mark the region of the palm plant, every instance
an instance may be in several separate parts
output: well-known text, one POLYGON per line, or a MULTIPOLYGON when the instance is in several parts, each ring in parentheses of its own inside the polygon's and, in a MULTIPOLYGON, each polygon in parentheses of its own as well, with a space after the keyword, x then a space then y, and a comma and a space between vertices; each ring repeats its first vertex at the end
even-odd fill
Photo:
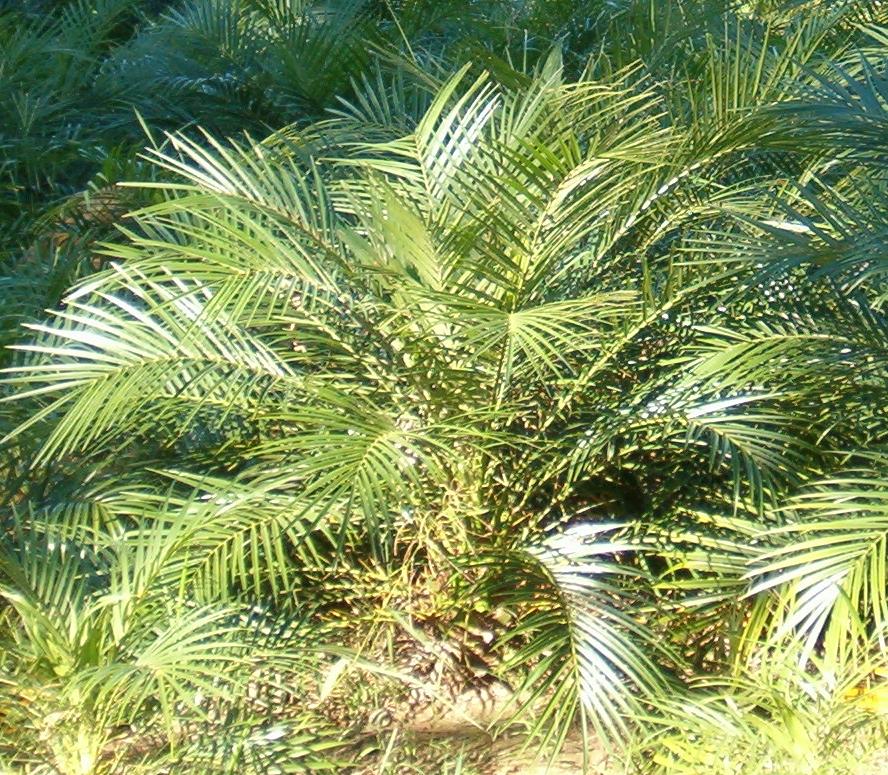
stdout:
MULTIPOLYGON (((316 724, 309 734, 292 739, 299 726, 280 718, 272 725, 266 714, 275 693, 299 694, 301 684, 293 677, 313 674, 312 635, 301 628, 299 616, 270 615, 257 608, 249 613, 225 604, 198 604, 175 594, 175 576, 187 546, 182 543, 188 526, 139 522, 139 498, 109 501, 96 492, 94 503, 72 503, 60 514, 32 513, 15 521, 13 539, 0 557, 3 577, 4 627, 2 742, 10 764, 36 772, 113 772, 136 767, 145 759, 154 767, 172 752, 163 750, 164 734, 174 742, 212 733, 217 752, 203 745, 204 766, 235 764, 248 772, 252 758, 319 759, 318 752, 336 746, 316 724), (275 749, 273 741, 287 735, 291 744, 286 755, 275 749), (101 531, 112 515, 117 516, 116 529, 101 531)), ((186 745, 172 760, 189 761, 197 754, 186 745)))
MULTIPOLYGON (((675 754, 674 695, 697 705, 688 725, 727 717, 738 734, 763 715, 780 723, 784 701, 752 690, 739 711, 699 675, 731 676, 729 701, 746 672, 771 659, 789 674, 790 696, 813 670, 832 703, 845 686, 832 675, 885 663, 885 341, 882 245, 884 176, 884 33, 846 8, 802 18, 782 11, 729 14, 665 41, 657 52, 639 26, 638 65, 627 66, 605 51, 571 80, 556 49, 528 71, 464 67, 445 80, 384 72, 363 79, 327 120, 237 142, 175 134, 147 153, 157 170, 152 204, 137 212, 100 251, 108 267, 74 284, 48 319, 32 322, 6 375, 6 528, 15 541, 0 570, 11 651, 3 671, 18 706, 27 676, 45 707, 61 706, 80 741, 84 708, 103 720, 87 758, 111 769, 109 740, 120 726, 146 714, 167 738, 149 754, 175 756, 185 710, 197 691, 231 703, 255 677, 257 658, 278 660, 298 687, 296 729, 312 729, 314 671, 332 656, 384 662, 384 644, 405 629, 452 641, 473 616, 486 622, 485 668, 514 690, 501 725, 524 719, 539 745, 559 744, 576 725, 616 744, 647 723, 675 754), (302 616, 283 641, 251 654, 249 609, 259 603, 286 618, 302 616), (292 651, 296 637, 318 644, 292 651)), ((263 726, 248 706, 232 742, 261 769, 263 726)), ((233 26, 225 34, 262 35, 265 28, 233 26)), ((310 735, 306 756, 326 745, 310 735)), ((57 770, 77 770, 49 753, 57 770)))

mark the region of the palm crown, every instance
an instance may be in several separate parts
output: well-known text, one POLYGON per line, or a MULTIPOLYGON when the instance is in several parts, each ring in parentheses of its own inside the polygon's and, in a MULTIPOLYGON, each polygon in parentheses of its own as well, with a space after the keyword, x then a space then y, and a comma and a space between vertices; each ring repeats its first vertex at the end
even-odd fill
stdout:
MULTIPOLYGON (((818 17, 774 32, 739 17, 721 42, 708 31, 670 44, 688 55, 685 73, 664 89, 659 61, 623 67, 611 51, 569 78, 557 49, 530 69, 464 67, 447 78, 381 69, 325 120, 235 142, 176 133, 148 150, 156 182, 139 184, 146 205, 119 224, 120 237, 98 248, 108 265, 76 283, 51 317, 31 322, 6 375, 10 546, 0 558, 14 647, 6 671, 40 676, 41 691, 108 719, 90 751, 107 762, 107 733, 138 710, 170 729, 186 704, 229 713, 240 755, 261 766, 255 720, 237 699, 270 670, 289 676, 301 703, 345 632, 350 658, 375 657, 377 644, 408 622, 447 636, 468 617, 492 612, 494 669, 543 740, 562 740, 577 719, 615 742, 678 693, 708 713, 719 692, 691 688, 700 672, 728 677, 777 654, 832 675, 881 654, 885 615, 884 390, 886 325, 882 315, 884 144, 885 97, 881 27, 842 35, 818 17), (60 689, 51 676, 76 677, 60 689)), ((305 715, 292 723, 312 727, 293 760, 322 756, 327 726, 305 715)), ((24 709, 23 691, 12 681, 9 696, 24 709)))

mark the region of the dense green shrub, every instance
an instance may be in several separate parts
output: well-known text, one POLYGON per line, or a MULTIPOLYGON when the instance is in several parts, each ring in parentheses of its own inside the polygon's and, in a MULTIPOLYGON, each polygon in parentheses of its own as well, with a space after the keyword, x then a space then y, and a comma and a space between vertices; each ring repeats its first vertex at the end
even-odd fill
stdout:
POLYGON ((888 28, 881 3, 321 3, 197 0, 178 4, 70 3, 23 25, 27 9, 0 16, 6 101, 25 106, 4 119, 8 267, 1 332, 8 349, 0 417, 4 441, 3 542, 0 552, 0 763, 28 772, 267 772, 392 766, 395 735, 420 705, 506 687, 513 700, 489 726, 491 735, 517 729, 543 750, 591 732, 634 772, 849 772, 880 746, 878 677, 885 668, 888 544, 885 275, 888 28), (380 733, 372 711, 385 709, 393 732, 380 733))

